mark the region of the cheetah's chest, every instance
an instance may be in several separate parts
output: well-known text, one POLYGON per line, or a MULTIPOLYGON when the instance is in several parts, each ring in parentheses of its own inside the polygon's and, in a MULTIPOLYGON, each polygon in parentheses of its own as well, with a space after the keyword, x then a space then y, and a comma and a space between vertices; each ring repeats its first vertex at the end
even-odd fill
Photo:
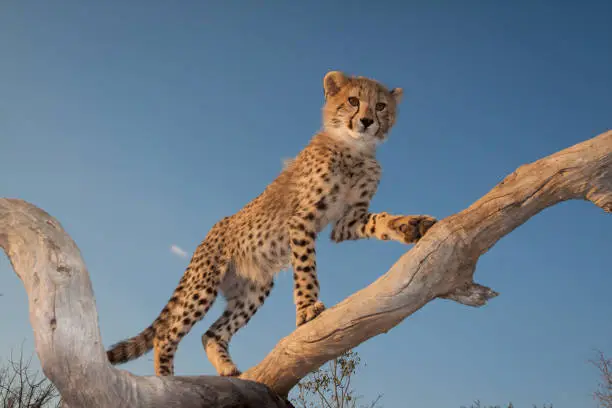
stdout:
POLYGON ((317 232, 319 232, 328 225, 337 221, 345 214, 348 209, 351 196, 350 179, 347 174, 337 176, 334 191, 327 197, 325 197, 326 209, 317 223, 317 232))
POLYGON ((336 196, 331 197, 327 212, 326 217, 328 223, 337 221, 341 218, 348 208, 348 204, 350 188, 349 190, 348 185, 348 180, 344 179, 340 185, 339 191, 336 196))

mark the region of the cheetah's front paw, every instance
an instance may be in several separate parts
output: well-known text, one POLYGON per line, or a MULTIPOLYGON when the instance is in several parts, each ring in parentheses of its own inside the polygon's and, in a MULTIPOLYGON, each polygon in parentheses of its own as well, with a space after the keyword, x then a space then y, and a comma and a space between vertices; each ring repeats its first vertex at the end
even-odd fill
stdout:
POLYGON ((316 318, 319 314, 325 310, 325 307, 323 303, 319 301, 304 307, 298 310, 296 316, 296 328, 307 322, 316 318))
POLYGON ((415 243, 424 236, 427 231, 438 221, 435 218, 424 215, 419 216, 400 216, 394 219, 390 220, 388 226, 391 229, 400 235, 404 243, 415 243))

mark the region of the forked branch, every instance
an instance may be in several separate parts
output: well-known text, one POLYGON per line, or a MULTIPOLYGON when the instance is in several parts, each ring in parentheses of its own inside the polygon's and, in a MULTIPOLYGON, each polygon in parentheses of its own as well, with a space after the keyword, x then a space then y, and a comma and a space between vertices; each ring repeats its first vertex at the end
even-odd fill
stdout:
POLYGON ((478 259, 501 238, 542 210, 559 202, 572 199, 588 200, 608 212, 612 212, 612 130, 598 136, 518 169, 468 208, 439 222, 386 273, 370 285, 341 302, 281 340, 263 361, 237 378, 225 378, 212 376, 190 377, 139 377, 111 366, 107 361, 99 332, 96 308, 88 272, 75 243, 52 216, 29 203, 14 199, 0 199, 0 245, 8 255, 15 271, 24 283, 30 302, 30 320, 35 332, 36 349, 45 373, 58 388, 67 406, 126 407, 286 407, 291 405, 277 395, 285 396, 300 379, 326 362, 372 337, 389 330, 429 302, 438 297, 473 306, 481 306, 497 295, 495 291, 472 281, 478 259))

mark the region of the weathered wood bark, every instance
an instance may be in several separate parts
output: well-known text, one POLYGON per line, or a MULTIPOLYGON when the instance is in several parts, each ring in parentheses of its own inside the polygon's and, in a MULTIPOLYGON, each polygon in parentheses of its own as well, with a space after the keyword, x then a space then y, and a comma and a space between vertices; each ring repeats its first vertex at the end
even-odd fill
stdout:
POLYGON ((16 272, 23 282, 29 297, 31 323, 34 329, 36 349, 45 374, 59 389, 67 405, 77 407, 283 407, 291 406, 276 395, 285 395, 305 375, 330 359, 374 336, 387 331, 432 300, 438 297, 473 306, 482 306, 498 293, 472 281, 477 259, 501 238, 545 208, 569 199, 589 200, 607 212, 612 212, 612 130, 596 137, 518 169, 469 208, 439 222, 385 274, 369 286, 326 311, 313 321, 301 327, 282 340, 261 363, 242 374, 240 378, 224 378, 212 376, 190 377, 139 377, 111 366, 107 361, 100 335, 94 298, 87 270, 76 245, 53 217, 27 202, 13 199, 0 199, 0 245, 7 253, 16 272))

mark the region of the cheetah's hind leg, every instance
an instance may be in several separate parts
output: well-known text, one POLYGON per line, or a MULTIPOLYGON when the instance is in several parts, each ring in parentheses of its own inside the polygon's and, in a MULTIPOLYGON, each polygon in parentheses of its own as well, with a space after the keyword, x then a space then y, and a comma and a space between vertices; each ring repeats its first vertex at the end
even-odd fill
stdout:
POLYGON ((274 284, 272 278, 257 282, 229 273, 228 278, 223 284, 221 289, 227 300, 227 304, 225 310, 220 318, 216 320, 206 333, 202 337, 202 344, 210 361, 220 376, 236 376, 241 373, 232 360, 228 349, 231 338, 238 330, 246 325, 254 314, 263 304, 274 284))
POLYGON ((228 262, 219 262, 219 264, 205 267, 200 264, 189 266, 167 307, 170 314, 166 323, 157 330, 154 342, 154 363, 156 376, 169 376, 174 374, 174 357, 179 343, 195 324, 203 318, 214 302, 218 293, 219 285, 228 269, 228 262))

